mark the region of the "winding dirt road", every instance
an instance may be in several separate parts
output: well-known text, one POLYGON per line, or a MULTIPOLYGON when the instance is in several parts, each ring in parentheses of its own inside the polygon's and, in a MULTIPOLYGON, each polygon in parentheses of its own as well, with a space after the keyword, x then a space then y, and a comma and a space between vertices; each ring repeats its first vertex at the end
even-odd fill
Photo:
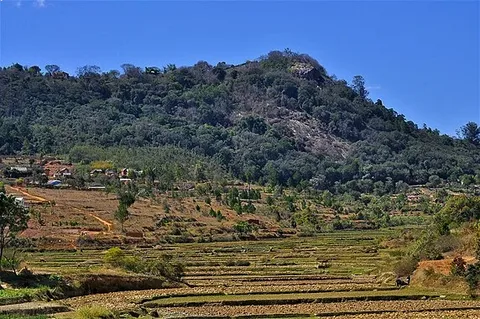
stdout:
MULTIPOLYGON (((48 199, 28 193, 28 191, 23 189, 7 185, 5 186, 8 193, 19 193, 31 199, 36 202, 46 203, 50 202, 48 199)), ((73 209, 79 212, 90 216, 98 221, 104 226, 106 227, 108 232, 112 232, 113 223, 107 221, 92 213, 88 213, 81 209, 77 207, 69 205, 63 205, 65 206, 73 209)))

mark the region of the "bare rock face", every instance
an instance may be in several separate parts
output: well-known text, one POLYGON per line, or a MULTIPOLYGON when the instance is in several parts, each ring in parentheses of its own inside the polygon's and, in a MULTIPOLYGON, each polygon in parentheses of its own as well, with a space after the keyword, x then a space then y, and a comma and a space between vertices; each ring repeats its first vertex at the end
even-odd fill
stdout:
POLYGON ((308 63, 304 62, 297 62, 292 65, 290 69, 294 74, 298 76, 306 79, 315 81, 320 84, 326 81, 322 74, 321 71, 314 66, 308 63))

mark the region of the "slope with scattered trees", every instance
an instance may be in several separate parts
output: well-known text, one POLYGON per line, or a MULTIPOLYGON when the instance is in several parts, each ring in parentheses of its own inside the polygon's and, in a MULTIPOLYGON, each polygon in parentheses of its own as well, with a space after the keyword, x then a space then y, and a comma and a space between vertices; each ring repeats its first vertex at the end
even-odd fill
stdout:
MULTIPOLYGON (((190 163, 179 174, 187 180, 195 169, 205 170, 207 179, 214 170, 216 176, 233 176, 249 182, 333 190, 337 192, 380 193, 394 192, 410 184, 456 182, 467 176, 473 180, 480 175, 479 129, 476 123, 469 123, 461 129, 464 139, 455 139, 425 126, 421 128, 393 110, 384 106, 381 100, 370 101, 363 77, 356 75, 351 85, 330 75, 312 57, 287 51, 273 51, 259 59, 235 66, 221 63, 214 66, 202 61, 190 67, 167 66, 162 69, 155 67, 140 68, 129 64, 122 65, 123 73, 114 70, 102 73, 98 66, 79 67, 77 76, 70 76, 55 65, 47 65, 44 75, 38 66, 28 67, 16 64, 0 70, 0 154, 67 154, 76 161, 106 160, 107 154, 140 152, 145 160, 135 166, 142 169, 159 167, 151 165, 162 152, 165 167, 178 167, 179 157, 190 163), (164 151, 174 154, 171 158, 164 151)), ((134 157, 122 157, 120 161, 136 161, 134 157)))

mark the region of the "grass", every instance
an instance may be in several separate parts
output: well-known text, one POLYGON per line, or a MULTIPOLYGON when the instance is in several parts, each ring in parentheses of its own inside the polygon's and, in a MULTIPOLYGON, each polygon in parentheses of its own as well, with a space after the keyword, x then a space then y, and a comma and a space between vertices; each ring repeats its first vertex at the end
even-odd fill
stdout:
POLYGON ((250 302, 261 305, 263 300, 267 304, 271 304, 267 301, 273 301, 278 304, 283 303, 291 303, 288 301, 309 302, 315 301, 320 302, 325 302, 341 300, 364 299, 382 299, 386 300, 405 299, 418 299, 424 296, 436 297, 440 294, 430 290, 406 289, 400 290, 359 291, 331 292, 305 293, 276 293, 256 295, 246 294, 224 295, 213 295, 161 298, 145 304, 147 306, 160 306, 183 305, 181 306, 196 305, 202 303, 219 303, 232 302, 231 305, 235 304, 246 305, 250 302))
POLYGON ((74 313, 71 318, 74 319, 97 319, 101 318, 104 319, 113 317, 113 313, 109 310, 106 308, 100 306, 94 305, 90 306, 87 306, 80 308, 74 312, 74 313))
POLYGON ((32 297, 39 293, 49 288, 43 287, 39 287, 41 288, 30 288, 8 289, 4 289, 0 290, 0 299, 8 299, 19 298, 32 297))
POLYGON ((0 315, 0 319, 46 319, 49 318, 45 315, 36 315, 32 316, 24 315, 12 314, 10 315, 0 315))

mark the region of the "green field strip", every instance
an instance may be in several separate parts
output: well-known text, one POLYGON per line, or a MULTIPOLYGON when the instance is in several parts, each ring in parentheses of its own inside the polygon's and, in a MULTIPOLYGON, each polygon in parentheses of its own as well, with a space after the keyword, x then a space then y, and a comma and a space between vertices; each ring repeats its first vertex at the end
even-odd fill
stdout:
POLYGON ((243 294, 198 296, 194 297, 174 297, 159 299, 149 302, 145 302, 143 306, 152 308, 161 307, 188 307, 199 306, 218 303, 222 305, 238 306, 247 305, 270 305, 310 303, 326 303, 347 301, 360 300, 367 300, 371 301, 382 300, 419 300, 423 298, 438 298, 440 294, 429 291, 424 292, 404 290, 387 290, 385 291, 359 291, 337 292, 303 293, 285 293, 257 295, 243 294))
MULTIPOLYGON (((356 289, 317 289, 306 292, 298 291, 273 292, 267 291, 256 291, 248 292, 248 295, 295 295, 301 293, 306 293, 310 294, 319 293, 327 293, 350 292, 354 291, 357 292, 366 292, 373 291, 372 288, 364 288, 360 287, 356 289)), ((160 295, 149 298, 143 299, 137 303, 142 303, 164 299, 176 297, 194 297, 217 296, 219 297, 224 296, 230 296, 236 294, 220 293, 177 293, 169 295, 160 295)), ((392 286, 390 287, 381 287, 373 288, 377 291, 390 291, 394 290, 398 291, 397 287, 392 286)))

